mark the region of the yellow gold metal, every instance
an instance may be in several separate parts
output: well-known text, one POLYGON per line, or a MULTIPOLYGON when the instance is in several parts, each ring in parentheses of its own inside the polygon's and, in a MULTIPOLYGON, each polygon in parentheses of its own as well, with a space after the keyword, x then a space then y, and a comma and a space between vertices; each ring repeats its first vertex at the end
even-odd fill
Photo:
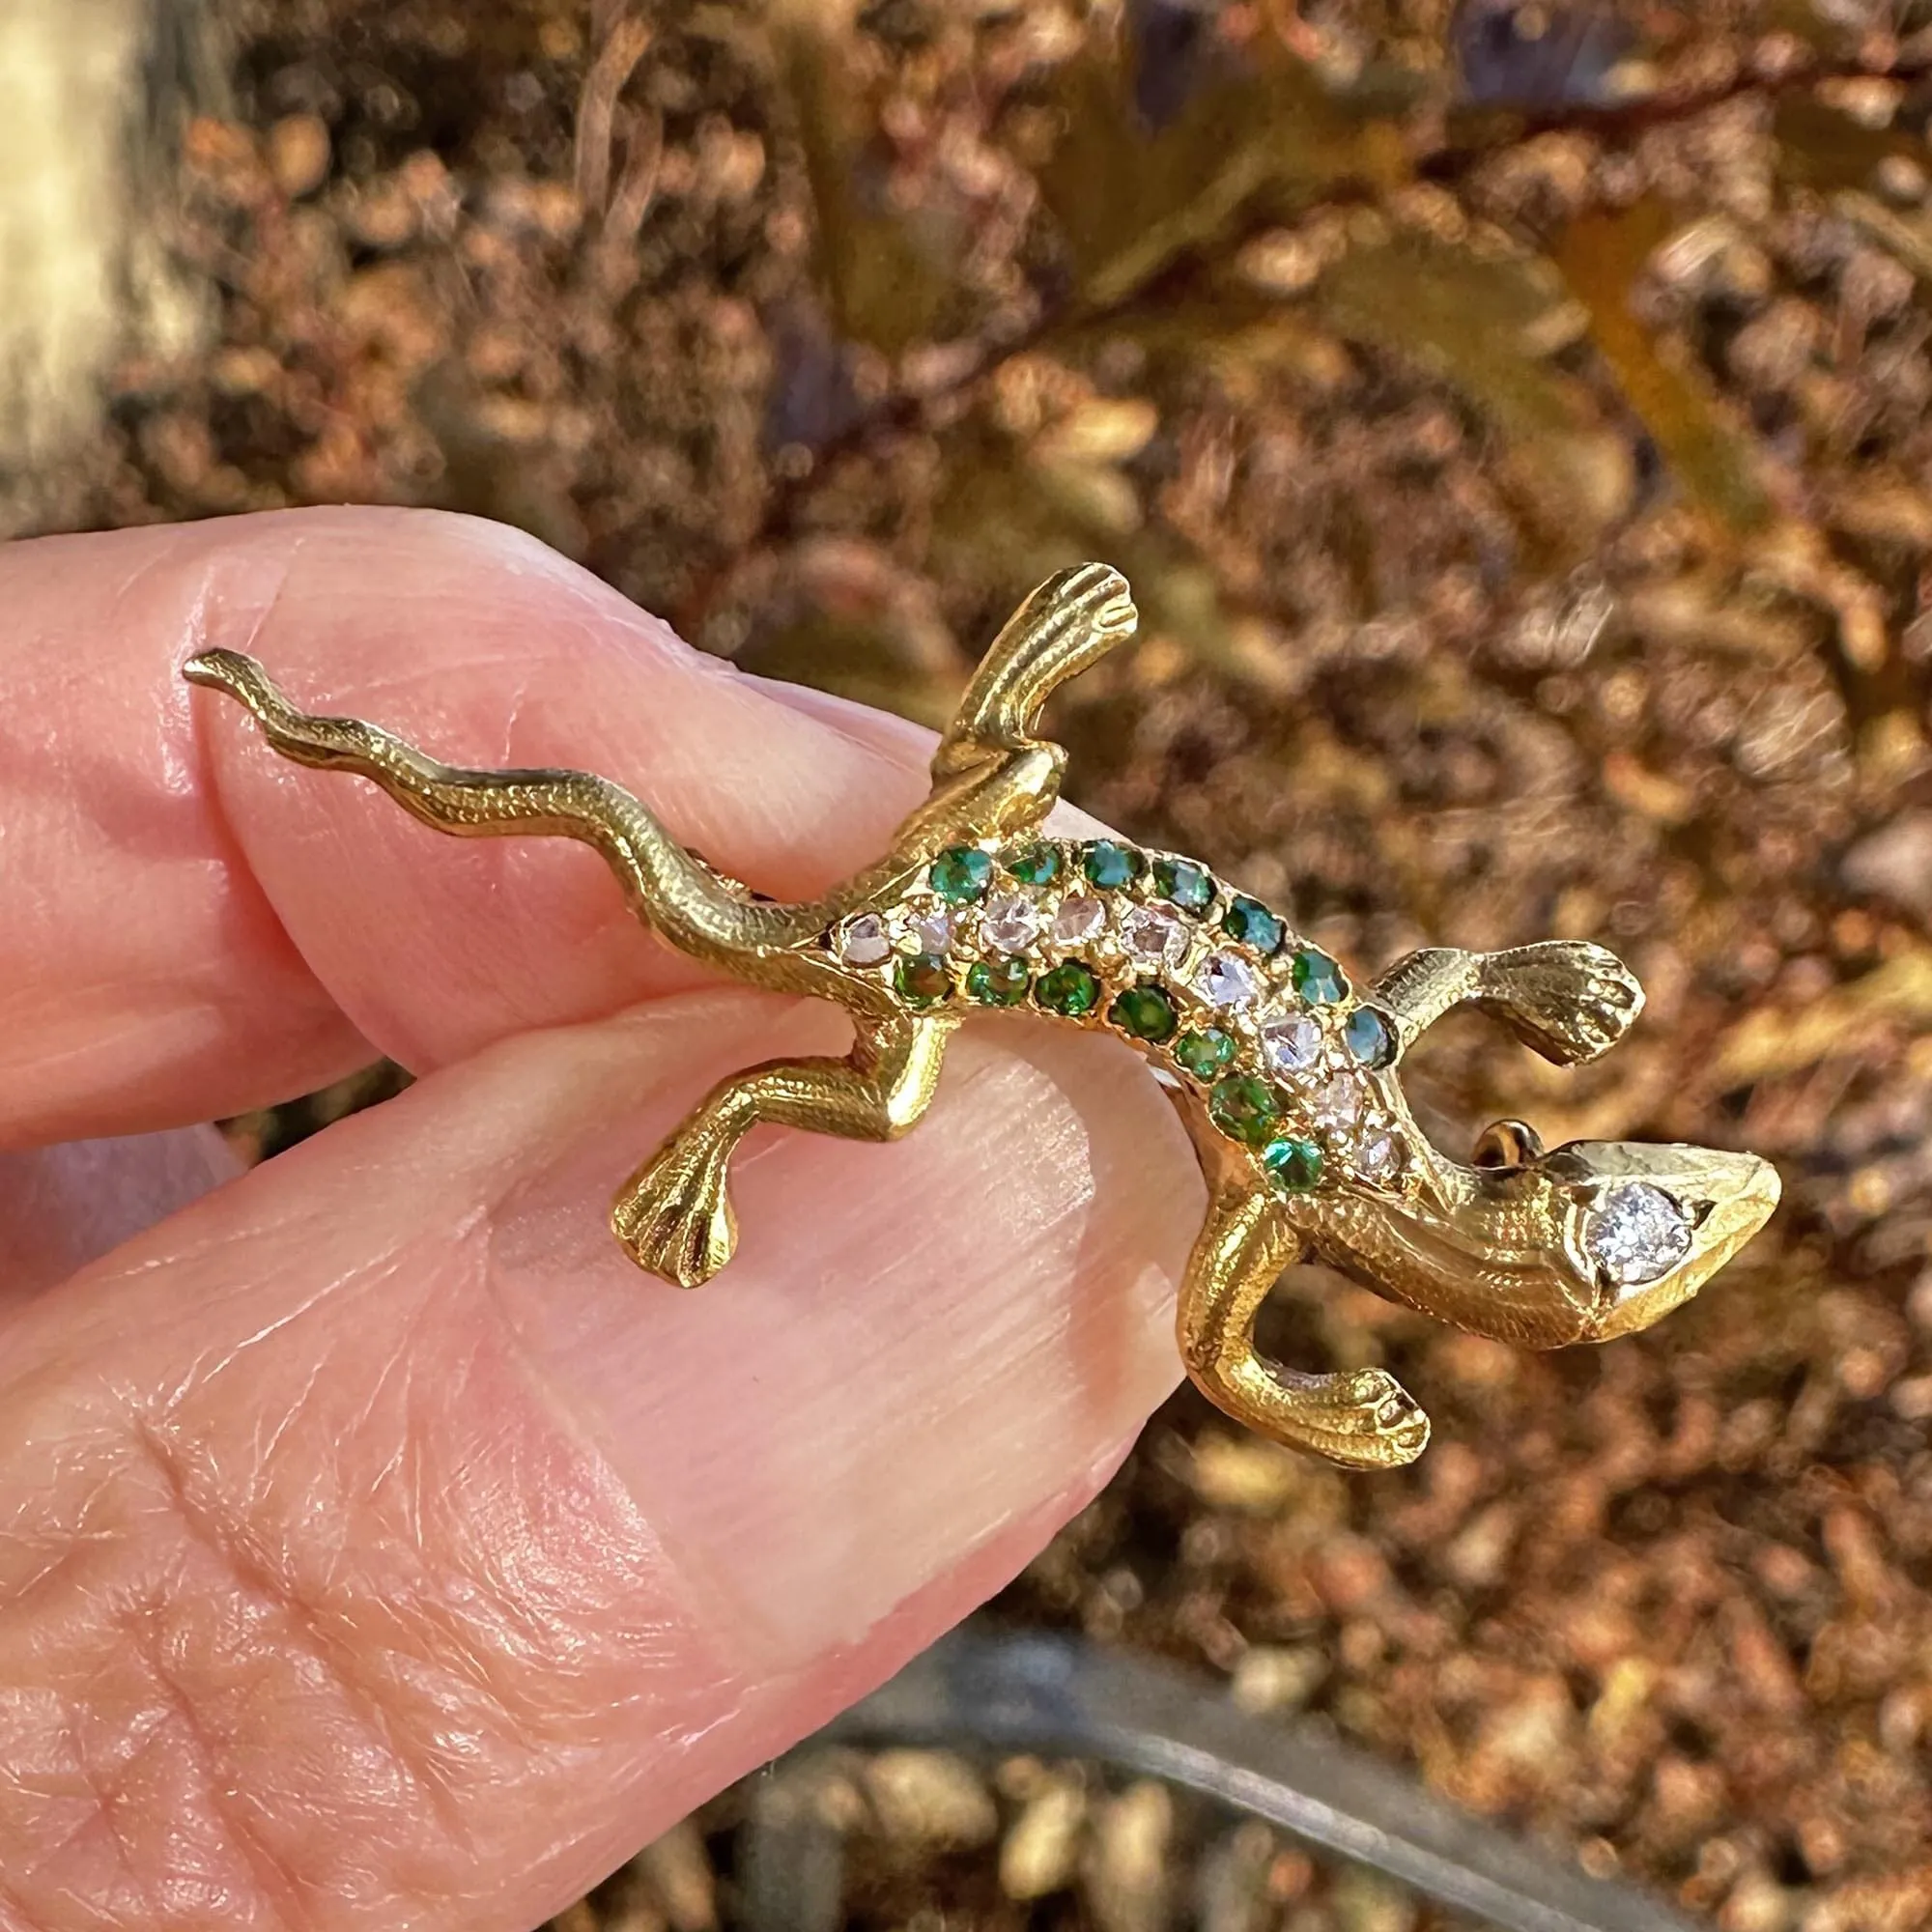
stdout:
POLYGON ((1776 1171, 1756 1156, 1684 1146, 1592 1142, 1548 1150, 1522 1122, 1496 1122, 1463 1164, 1429 1144, 1410 1116, 1395 1071, 1413 1039, 1453 1007, 1476 1006, 1556 1065, 1579 1064, 1614 1046, 1642 1007, 1635 978, 1601 946, 1558 940, 1489 953, 1427 948, 1396 963, 1364 995, 1281 918, 1180 856, 1055 839, 1042 827, 1059 794, 1066 754, 1034 734, 1050 693, 1132 635, 1137 617, 1123 578, 1090 563, 1056 575, 1028 598, 987 652, 932 760, 933 788, 879 864, 820 899, 791 904, 761 899, 676 844, 639 799, 605 779, 563 770, 480 771, 443 766, 370 724, 297 711, 251 658, 221 649, 200 653, 183 674, 240 699, 284 756, 368 777, 423 822, 458 836, 567 836, 603 853, 640 921, 677 949, 753 985, 835 1000, 853 1017, 856 1043, 847 1058, 774 1061, 723 1081, 618 1192, 611 1226, 638 1265, 685 1289, 702 1285, 730 1259, 737 1236, 726 1178, 736 1143, 760 1122, 883 1142, 912 1129, 932 1100, 951 1034, 968 1012, 1017 1008, 1123 1038, 1146 1057, 1190 1128, 1209 1188, 1209 1208, 1180 1290, 1178 1337, 1188 1374, 1224 1411, 1271 1439, 1362 1468, 1405 1464, 1427 1445, 1429 1418, 1383 1370, 1304 1375, 1262 1356, 1252 1337, 1256 1313, 1284 1267, 1310 1255, 1382 1293, 1468 1331, 1534 1349, 1605 1340, 1642 1328, 1687 1299, 1764 1224, 1779 1198, 1776 1171))

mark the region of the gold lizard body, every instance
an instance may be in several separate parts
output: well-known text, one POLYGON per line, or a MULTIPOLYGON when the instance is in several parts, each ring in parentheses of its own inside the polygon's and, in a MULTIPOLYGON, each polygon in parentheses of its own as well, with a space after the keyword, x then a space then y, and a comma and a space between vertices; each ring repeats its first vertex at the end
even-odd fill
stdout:
POLYGON ((1130 636, 1137 620, 1124 579, 1094 563, 1059 573, 1026 600, 987 653, 933 759, 933 788, 877 866, 811 904, 760 900, 679 846, 634 796, 601 778, 560 770, 484 772, 444 767, 370 724, 297 712, 251 658, 213 649, 188 661, 184 675, 241 699, 285 756, 367 776, 427 824, 462 836, 571 836, 602 851, 641 921, 679 950, 753 985, 835 1000, 852 1015, 856 1039, 849 1057, 769 1062, 723 1081, 618 1193, 611 1224, 639 1266, 687 1289, 704 1283, 730 1258, 737 1236, 726 1184, 731 1151, 753 1125, 774 1123, 879 1142, 915 1126, 933 1097, 951 1033, 969 1011, 1020 1008, 1125 1038, 1154 1066, 1191 1131, 1209 1188, 1209 1208, 1179 1293, 1179 1342, 1189 1375, 1223 1410, 1270 1438, 1361 1467, 1406 1463, 1427 1444, 1428 1417, 1382 1370, 1304 1375, 1260 1356, 1254 1316, 1283 1267, 1311 1253, 1369 1287, 1469 1331, 1535 1349, 1611 1338, 1645 1326, 1689 1297, 1762 1226, 1779 1196, 1775 1170, 1753 1155, 1680 1146, 1582 1142, 1547 1151, 1520 1122, 1489 1128, 1466 1166, 1434 1149, 1412 1121, 1394 1072, 1413 1037, 1454 1006, 1477 1005, 1558 1065, 1593 1059, 1619 1039, 1642 1005, 1636 980, 1604 948, 1560 940, 1485 954, 1435 948, 1409 954, 1358 996, 1336 965, 1272 913, 1185 859, 1115 841, 1054 840, 1040 829, 1059 794, 1065 753, 1034 734, 1046 696, 1130 636))

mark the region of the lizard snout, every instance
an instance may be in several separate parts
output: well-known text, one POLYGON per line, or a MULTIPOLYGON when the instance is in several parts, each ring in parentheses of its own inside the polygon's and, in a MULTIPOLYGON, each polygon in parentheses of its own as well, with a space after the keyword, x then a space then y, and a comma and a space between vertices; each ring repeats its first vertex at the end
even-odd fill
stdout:
POLYGON ((1643 1329, 1692 1296, 1769 1219, 1779 1200, 1780 1180, 1770 1163, 1752 1154, 1688 1146, 1579 1141, 1554 1150, 1534 1161, 1564 1207, 1562 1237, 1567 1257, 1595 1293, 1584 1340, 1603 1341, 1643 1329))

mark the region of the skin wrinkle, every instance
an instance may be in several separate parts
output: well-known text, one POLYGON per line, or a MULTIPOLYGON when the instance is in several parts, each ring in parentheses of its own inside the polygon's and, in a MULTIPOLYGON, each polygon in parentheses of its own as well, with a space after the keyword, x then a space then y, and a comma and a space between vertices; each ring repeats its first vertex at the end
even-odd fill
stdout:
POLYGON ((0 1864, 0 1932, 37 1932, 37 1928, 29 1922, 23 1898, 14 1888, 14 1884, 4 1867, 0 1864))
POLYGON ((325 1619, 263 1561, 246 1535, 224 1534, 222 1523, 195 1494, 187 1463, 163 1431, 146 1418, 133 1424, 132 1440, 160 1479, 182 1528, 244 1590, 295 1619, 298 1635, 336 1687, 349 1693, 389 1762, 427 1805, 454 1846, 474 1853, 466 1823, 432 1757, 416 1752, 401 1735, 380 1690, 364 1681, 355 1662, 355 1634, 332 1631, 325 1619))
MULTIPOLYGON (((302 1419, 308 1399, 327 1375, 327 1363, 320 1360, 310 1364, 303 1391, 288 1404, 267 1446, 257 1444, 256 1464, 262 1479, 268 1478, 273 1456, 291 1430, 302 1419)), ((206 1389, 240 1357, 245 1348, 261 1341, 318 1305, 328 1294, 339 1290, 339 1282, 322 1290, 289 1317, 228 1351, 222 1360, 210 1368, 198 1370, 193 1378, 198 1391, 206 1389)), ((352 1436, 373 1421, 375 1409, 388 1389, 389 1378, 396 1371, 408 1372, 409 1350, 406 1346, 391 1350, 382 1371, 366 1391, 360 1410, 349 1426, 352 1436)), ((379 1263, 374 1272, 376 1285, 400 1274, 400 1265, 385 1266, 379 1263)), ((426 1318, 423 1310, 412 1318, 401 1340, 405 1345, 426 1318)), ((410 1447, 407 1440, 400 1441, 388 1466, 392 1467, 410 1447)), ((419 1513, 412 1506, 412 1532, 419 1530, 419 1513)), ((244 1508, 260 1503, 258 1493, 244 1499, 244 1508)), ((372 1492, 381 1486, 381 1471, 369 1486, 372 1492)))
POLYGON ((164 1662, 164 1646, 148 1614, 137 1613, 127 1620, 124 1631, 134 1645, 152 1681, 166 1698, 175 1720, 200 1769, 199 1786, 214 1815, 214 1822, 249 1870, 259 1898, 270 1915, 270 1924, 282 1932, 295 1932, 312 1920, 299 1903, 307 1888, 271 1844, 261 1835, 246 1807, 233 1804, 218 1770, 218 1752, 202 1726, 196 1705, 174 1679, 164 1662))

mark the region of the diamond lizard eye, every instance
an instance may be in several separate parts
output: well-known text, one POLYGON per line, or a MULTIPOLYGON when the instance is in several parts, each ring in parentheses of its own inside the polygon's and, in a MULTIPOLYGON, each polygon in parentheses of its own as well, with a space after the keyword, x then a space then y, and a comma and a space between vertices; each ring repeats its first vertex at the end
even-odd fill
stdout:
POLYGON ((1604 1191, 1590 1211, 1583 1237, 1584 1250, 1608 1280, 1623 1288, 1659 1280, 1689 1256, 1695 1222, 1692 1213, 1671 1194, 1646 1181, 1627 1181, 1604 1191))

